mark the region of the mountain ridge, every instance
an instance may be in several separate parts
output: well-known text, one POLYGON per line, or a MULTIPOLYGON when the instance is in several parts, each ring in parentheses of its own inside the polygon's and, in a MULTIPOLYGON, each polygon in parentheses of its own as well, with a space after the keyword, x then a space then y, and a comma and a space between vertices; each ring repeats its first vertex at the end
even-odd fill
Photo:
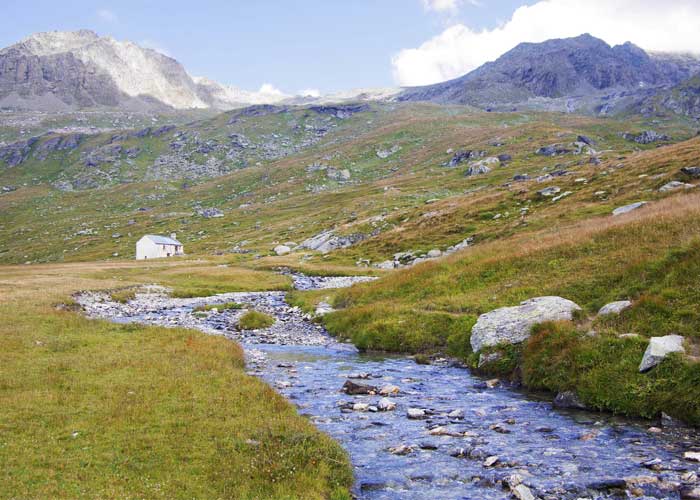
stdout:
POLYGON ((607 113, 618 101, 623 101, 616 108, 629 107, 629 97, 643 99, 651 90, 670 88, 700 72, 700 59, 689 55, 648 53, 630 42, 613 46, 587 33, 577 37, 549 40, 539 43, 521 43, 495 60, 487 63, 464 75, 448 81, 426 86, 406 88, 396 99, 403 101, 429 101, 444 104, 466 104, 484 108, 500 109, 524 105, 570 111, 574 109, 607 113))

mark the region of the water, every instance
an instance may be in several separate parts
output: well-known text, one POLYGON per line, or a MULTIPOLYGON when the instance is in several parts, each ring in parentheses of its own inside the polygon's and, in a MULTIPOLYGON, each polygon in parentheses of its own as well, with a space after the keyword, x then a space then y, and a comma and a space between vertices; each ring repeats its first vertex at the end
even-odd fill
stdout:
MULTIPOLYGON (((362 355, 351 345, 336 343, 300 311, 285 304, 282 292, 228 294, 204 299, 172 299, 157 295, 139 295, 130 305, 115 304, 97 293, 80 298, 89 315, 118 320, 193 327, 239 340, 246 349, 250 373, 263 378, 295 404, 304 415, 347 448, 354 466, 358 499, 504 499, 513 497, 502 481, 517 475, 540 498, 627 498, 624 492, 607 489, 615 483, 595 484, 611 480, 627 479, 628 488, 638 484, 637 498, 681 499, 678 489, 683 479, 692 480, 687 474, 698 471, 698 465, 682 460, 683 451, 700 442, 689 432, 653 434, 647 431, 648 424, 603 415, 553 410, 549 402, 502 386, 490 388, 467 370, 449 365, 420 365, 405 357, 362 355), (195 318, 191 309, 205 303, 219 303, 231 300, 248 303, 275 316, 279 323, 265 332, 238 332, 232 328, 242 311, 233 310, 195 318), (366 376, 353 382, 375 386, 398 385, 400 393, 388 397, 397 407, 392 411, 353 411, 356 402, 376 406, 382 395, 348 395, 339 391, 349 376, 366 376), (426 418, 408 419, 408 408, 424 409, 426 418), (449 435, 430 434, 437 427, 449 435), (390 449, 402 446, 402 455, 395 454, 390 449)), ((297 280, 300 286, 308 287, 309 280, 297 280)), ((352 281, 336 281, 335 285, 349 285, 352 281)))

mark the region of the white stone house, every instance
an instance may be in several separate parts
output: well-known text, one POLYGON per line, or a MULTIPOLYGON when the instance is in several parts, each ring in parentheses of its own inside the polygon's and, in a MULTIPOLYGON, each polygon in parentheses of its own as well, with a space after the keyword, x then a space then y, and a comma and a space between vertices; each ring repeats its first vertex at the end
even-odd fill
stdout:
POLYGON ((176 239, 176 234, 174 233, 169 237, 154 235, 146 235, 136 242, 136 259, 139 260, 170 257, 184 255, 184 249, 183 244, 176 239))

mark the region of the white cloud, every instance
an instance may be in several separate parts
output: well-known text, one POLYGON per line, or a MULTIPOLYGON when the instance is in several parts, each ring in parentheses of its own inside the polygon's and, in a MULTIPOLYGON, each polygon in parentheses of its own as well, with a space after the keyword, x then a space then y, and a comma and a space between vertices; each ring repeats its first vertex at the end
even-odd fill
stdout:
MULTIPOLYGON (((533 5, 520 7, 515 10, 510 20, 491 30, 475 31, 462 24, 453 25, 416 48, 403 49, 392 58, 394 78, 402 86, 421 85, 439 82, 460 76, 488 61, 495 59, 521 42, 540 42, 548 39, 576 36, 587 32, 613 45, 630 41, 650 51, 695 52, 700 51, 700 3, 696 0, 666 0, 661 9, 657 0, 570 0, 541 0, 533 5)), ((448 9, 460 0, 423 0, 425 5, 448 9)))
POLYGON ((477 0, 421 0, 426 11, 433 11, 441 13, 455 13, 459 8, 460 4, 465 3, 476 6, 480 6, 482 4, 477 0))
POLYGON ((311 97, 316 98, 321 96, 321 94, 320 90, 312 88, 308 88, 310 89, 305 89, 300 91, 299 94, 300 95, 304 97, 311 97))
POLYGON ((266 96, 278 96, 280 97, 285 95, 284 93, 273 85, 269 83, 263 83, 257 93, 266 96))
POLYGON ((108 23, 113 24, 118 22, 118 16, 112 11, 108 9, 99 9, 97 13, 98 18, 103 21, 108 23))

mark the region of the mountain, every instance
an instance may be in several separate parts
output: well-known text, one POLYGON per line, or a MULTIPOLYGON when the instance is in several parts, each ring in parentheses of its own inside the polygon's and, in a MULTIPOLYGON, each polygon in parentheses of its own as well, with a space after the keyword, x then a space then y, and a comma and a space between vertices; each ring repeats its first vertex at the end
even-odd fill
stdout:
POLYGON ((522 43, 500 57, 459 78, 438 84, 405 89, 396 99, 406 101, 429 101, 454 104, 468 104, 483 108, 504 108, 518 105, 569 110, 581 109, 607 112, 637 97, 645 97, 678 84, 700 71, 700 59, 663 54, 649 54, 630 42, 612 47, 605 42, 588 34, 573 38, 548 40, 542 43, 522 43))

